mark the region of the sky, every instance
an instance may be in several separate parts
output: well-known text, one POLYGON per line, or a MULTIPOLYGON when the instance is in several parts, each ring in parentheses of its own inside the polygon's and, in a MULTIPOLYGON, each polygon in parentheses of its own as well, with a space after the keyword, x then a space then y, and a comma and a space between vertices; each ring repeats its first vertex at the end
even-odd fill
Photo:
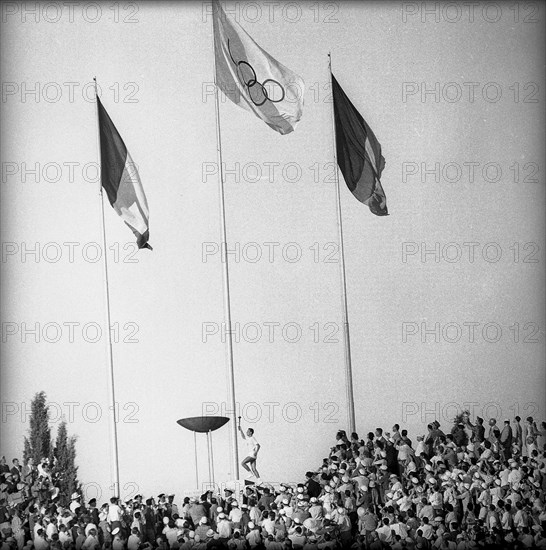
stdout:
MULTIPOLYGON (((544 328, 544 4, 305 2, 257 2, 223 3, 226 10, 265 50, 305 80, 304 114, 294 133, 282 136, 225 98, 220 100, 221 139, 226 178, 225 193, 236 396, 243 427, 252 426, 261 445, 258 468, 264 481, 298 481, 327 455, 338 429, 347 429, 342 299, 328 51, 336 78, 381 142, 386 163, 382 179, 390 216, 377 218, 340 183, 357 432, 362 436, 379 426, 389 431, 395 422, 415 437, 435 418, 448 430, 455 414, 465 408, 484 418, 545 417, 544 328)), ((63 416, 77 440, 79 475, 86 498, 110 496, 113 478, 109 420, 108 365, 98 162, 98 137, 92 77, 97 76, 101 99, 137 164, 150 208, 150 242, 154 250, 137 251, 132 233, 106 203, 105 214, 122 497, 173 491, 179 497, 196 486, 193 435, 175 423, 181 417, 229 413, 222 265, 210 4, 196 2, 48 3, 33 12, 20 3, 2 3, 1 64, 2 86, 1 121, 2 342, 0 452, 9 459, 21 455, 32 395, 45 390, 50 404, 53 432, 63 416)), ((215 480, 232 479, 228 425, 213 435, 215 480)), ((197 437, 199 483, 208 481, 205 436, 197 437)))

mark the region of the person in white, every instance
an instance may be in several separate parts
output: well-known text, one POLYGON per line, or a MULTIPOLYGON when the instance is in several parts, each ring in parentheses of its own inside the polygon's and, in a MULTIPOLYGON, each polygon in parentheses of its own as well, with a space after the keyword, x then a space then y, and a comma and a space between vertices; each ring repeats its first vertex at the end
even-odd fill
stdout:
POLYGON ((260 478, 259 474, 256 468, 257 455, 260 448, 260 444, 256 440, 254 436, 254 431, 252 428, 248 428, 245 435, 239 422, 238 428, 243 438, 247 444, 247 455, 241 463, 242 467, 246 470, 252 474, 259 480, 260 478))

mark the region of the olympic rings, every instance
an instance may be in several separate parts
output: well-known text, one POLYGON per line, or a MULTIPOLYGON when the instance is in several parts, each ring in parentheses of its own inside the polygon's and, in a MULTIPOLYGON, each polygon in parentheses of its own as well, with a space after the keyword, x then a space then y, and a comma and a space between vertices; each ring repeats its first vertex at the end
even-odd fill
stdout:
POLYGON ((245 60, 235 61, 231 52, 229 41, 229 38, 227 42, 228 51, 232 61, 236 67, 238 78, 242 85, 246 87, 248 91, 248 95, 253 103, 257 106, 263 105, 266 101, 270 101, 272 103, 277 103, 284 100, 286 93, 284 87, 276 80, 268 78, 262 83, 258 82, 256 72, 252 65, 245 60), (269 95, 266 86, 267 83, 271 83, 278 86, 282 93, 281 97, 278 99, 272 99, 269 95), (253 91, 250 89, 258 87, 258 91, 253 91), (251 73, 246 75, 243 73, 248 73, 250 71, 251 73))

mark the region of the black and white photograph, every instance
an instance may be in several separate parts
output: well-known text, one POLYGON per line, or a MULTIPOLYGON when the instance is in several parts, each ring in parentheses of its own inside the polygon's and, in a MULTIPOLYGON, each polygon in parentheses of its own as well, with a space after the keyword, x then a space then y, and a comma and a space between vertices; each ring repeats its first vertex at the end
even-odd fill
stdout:
POLYGON ((0 550, 449 550, 546 548, 546 412, 545 171, 546 3, 542 1, 378 1, 336 0, 44 1, 0 1, 0 167, 1 301, 0 550))

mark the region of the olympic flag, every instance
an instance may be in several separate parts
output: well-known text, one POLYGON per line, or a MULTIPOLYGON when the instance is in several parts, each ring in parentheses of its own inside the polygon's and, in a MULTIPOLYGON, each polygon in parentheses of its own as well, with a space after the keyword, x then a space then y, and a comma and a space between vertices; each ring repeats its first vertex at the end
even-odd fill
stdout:
POLYGON ((254 113, 273 129, 283 135, 293 132, 302 115, 303 107, 304 83, 302 78, 277 61, 259 46, 238 23, 230 21, 218 2, 213 2, 213 22, 216 68, 216 84, 228 98, 241 107, 254 113))
POLYGON ((106 191, 110 204, 118 214, 132 230, 137 239, 138 247, 152 249, 148 243, 149 235, 149 213, 147 201, 137 169, 120 135, 105 109, 97 96, 101 157, 101 178, 102 186, 106 191))

